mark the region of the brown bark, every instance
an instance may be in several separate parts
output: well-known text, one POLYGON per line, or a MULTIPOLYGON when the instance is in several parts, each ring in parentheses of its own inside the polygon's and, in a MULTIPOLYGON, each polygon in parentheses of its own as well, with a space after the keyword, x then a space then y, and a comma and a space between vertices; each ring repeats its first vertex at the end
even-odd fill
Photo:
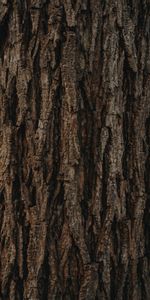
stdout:
POLYGON ((150 158, 149 154, 150 144, 150 15, 150 0, 76 0, 36 0, 0 0, 0 93, 1 105, 0 196, 0 299, 19 300, 74 299, 85 300, 116 299, 131 299, 135 300, 150 299, 150 158))

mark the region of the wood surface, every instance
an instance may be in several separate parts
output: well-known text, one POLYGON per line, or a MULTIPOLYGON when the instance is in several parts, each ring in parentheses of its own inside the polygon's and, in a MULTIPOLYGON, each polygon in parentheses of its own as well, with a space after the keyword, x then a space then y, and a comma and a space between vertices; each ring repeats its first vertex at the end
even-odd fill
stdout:
POLYGON ((150 295, 150 79, 150 0, 8 0, 0 0, 0 177, 0 300, 150 300, 150 295))

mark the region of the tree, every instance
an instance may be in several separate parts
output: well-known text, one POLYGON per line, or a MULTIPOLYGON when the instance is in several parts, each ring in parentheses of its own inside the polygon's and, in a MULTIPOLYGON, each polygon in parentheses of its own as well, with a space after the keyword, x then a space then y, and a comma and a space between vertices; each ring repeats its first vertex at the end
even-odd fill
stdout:
POLYGON ((150 198, 150 119, 149 115, 150 101, 150 61, 149 0, 132 1, 98 0, 54 0, 23 0, 0 0, 0 90, 1 108, 0 195, 0 300, 75 299, 83 300, 106 299, 140 299, 150 299, 150 198))

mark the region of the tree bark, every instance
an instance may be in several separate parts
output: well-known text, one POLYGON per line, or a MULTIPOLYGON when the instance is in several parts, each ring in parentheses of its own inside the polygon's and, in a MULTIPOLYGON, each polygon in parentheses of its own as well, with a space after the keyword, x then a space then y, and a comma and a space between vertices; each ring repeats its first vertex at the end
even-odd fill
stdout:
POLYGON ((150 0, 52 0, 0 0, 0 98, 1 103, 0 176, 0 299, 5 300, 51 300, 95 300, 112 299, 119 300, 136 299, 134 300, 150 299, 150 114, 150 0))

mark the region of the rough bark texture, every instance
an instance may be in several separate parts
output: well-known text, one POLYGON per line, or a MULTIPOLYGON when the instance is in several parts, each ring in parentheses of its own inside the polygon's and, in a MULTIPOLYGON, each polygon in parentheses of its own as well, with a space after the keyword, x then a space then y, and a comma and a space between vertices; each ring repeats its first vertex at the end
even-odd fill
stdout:
POLYGON ((149 0, 27 0, 0 0, 0 106, 1 110, 0 163, 0 300, 28 300, 49 299, 56 300, 133 299, 137 300, 150 299, 150 116, 150 4, 149 0))

